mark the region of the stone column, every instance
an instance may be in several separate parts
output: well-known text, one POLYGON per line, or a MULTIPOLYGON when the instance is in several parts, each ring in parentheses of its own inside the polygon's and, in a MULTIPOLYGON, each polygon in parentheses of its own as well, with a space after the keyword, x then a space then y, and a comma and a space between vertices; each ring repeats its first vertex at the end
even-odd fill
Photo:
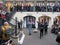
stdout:
POLYGON ((56 6, 58 4, 58 0, 56 0, 55 2, 56 6))
POLYGON ((46 8, 46 13, 47 11, 47 0, 45 0, 45 3, 44 1, 46 8))
POLYGON ((37 20, 38 22, 38 17, 36 17, 36 23, 35 21, 36 25, 35 24, 36 28, 38 28, 38 24, 37 20))
POLYGON ((13 0, 13 10, 14 12, 14 7, 16 2, 14 1, 16 0, 13 0))
POLYGON ((33 11, 35 12, 36 0, 34 0, 34 7, 33 11))
POLYGON ((49 23, 49 28, 51 28, 53 24, 54 18, 55 17, 51 17, 51 19, 49 23))

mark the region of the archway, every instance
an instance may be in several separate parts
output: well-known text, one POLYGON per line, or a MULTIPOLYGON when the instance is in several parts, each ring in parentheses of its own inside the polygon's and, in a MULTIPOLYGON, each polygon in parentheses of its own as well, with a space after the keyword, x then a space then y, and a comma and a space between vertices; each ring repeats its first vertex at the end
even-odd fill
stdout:
POLYGON ((58 24, 60 25, 60 16, 56 16, 55 19, 56 19, 58 24))
POLYGON ((32 19, 32 20, 34 24, 35 27, 35 23, 36 17, 32 16, 25 16, 24 18, 23 16, 24 23, 24 27, 26 27, 27 29, 28 25, 27 24, 30 19, 32 19))
POLYGON ((47 16, 41 16, 38 18, 38 22, 41 22, 39 21, 43 20, 43 22, 47 21, 49 25, 48 27, 50 27, 51 17, 47 16))

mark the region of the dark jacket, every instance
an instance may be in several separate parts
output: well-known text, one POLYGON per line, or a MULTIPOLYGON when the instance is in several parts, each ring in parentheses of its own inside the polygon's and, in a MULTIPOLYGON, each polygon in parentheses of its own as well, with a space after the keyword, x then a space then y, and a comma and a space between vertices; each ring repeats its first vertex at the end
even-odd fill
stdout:
POLYGON ((39 29, 43 29, 44 28, 44 24, 43 23, 39 23, 39 29))
POLYGON ((48 28, 48 23, 46 21, 44 24, 44 28, 48 28))

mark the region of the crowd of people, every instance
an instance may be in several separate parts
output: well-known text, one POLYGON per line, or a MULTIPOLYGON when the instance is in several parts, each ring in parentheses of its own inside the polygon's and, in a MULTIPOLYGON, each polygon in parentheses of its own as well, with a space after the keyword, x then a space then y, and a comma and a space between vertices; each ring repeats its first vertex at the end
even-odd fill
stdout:
MULTIPOLYGON (((46 20, 42 20, 36 23, 38 23, 38 29, 40 32, 40 40, 43 36, 45 32, 45 36, 48 32, 48 21, 46 20)), ((33 21, 30 19, 28 23, 28 27, 27 28, 29 32, 29 35, 32 35, 32 27, 33 21)))
POLYGON ((59 34, 57 33, 60 32, 60 26, 57 21, 58 20, 55 20, 52 26, 51 32, 55 34, 59 34))
POLYGON ((51 11, 56 12, 60 12, 60 8, 57 4, 57 7, 56 5, 52 6, 48 5, 47 7, 45 6, 37 6, 36 4, 35 8, 36 6, 36 11, 46 12, 47 9, 47 12, 53 12, 51 11))
MULTIPOLYGON (((11 25, 8 19, 10 19, 12 18, 8 16, 10 16, 9 13, 3 10, 0 10, 0 45, 12 45, 12 43, 11 36, 16 33, 14 32, 15 30, 14 31, 15 27, 12 27, 12 23, 11 25)), ((23 30, 21 29, 22 25, 22 21, 17 23, 18 25, 18 29, 23 30)), ((14 21, 15 21, 15 20, 14 19, 14 21)))
POLYGON ((49 12, 53 12, 51 11, 56 12, 60 12, 60 6, 58 5, 51 6, 49 5, 45 6, 45 5, 40 6, 38 5, 34 6, 28 5, 21 6, 23 5, 17 5, 15 6, 10 8, 10 11, 13 11, 13 7, 15 11, 34 11, 34 7, 35 7, 35 11, 46 12, 46 11, 49 12))
MULTIPOLYGON (((7 45, 11 44, 9 45, 11 45, 12 41, 9 41, 7 40, 10 40, 10 37, 4 32, 8 29, 6 28, 11 28, 11 27, 7 21, 7 18, 8 12, 4 11, 5 10, 0 10, 0 45, 3 41, 4 43, 7 42, 8 41, 8 42, 7 45), (2 40, 1 41, 1 39, 2 39, 2 40)), ((45 33, 45 36, 48 32, 48 25, 49 27, 48 22, 47 20, 40 20, 38 23, 37 21, 38 25, 38 29, 40 32, 40 40, 42 38, 45 33)), ((33 11, 34 6, 28 5, 23 6, 21 5, 16 5, 18 6, 14 6, 14 10, 17 11, 33 11)), ((58 34, 59 31, 60 33, 60 28, 59 23, 58 25, 56 20, 55 20, 52 26, 51 32, 57 34, 58 34)), ((56 6, 47 6, 47 11, 49 12, 53 10, 55 12, 59 12, 60 11, 60 7, 55 5, 56 6)), ((32 20, 30 19, 28 23, 28 27, 27 28, 29 32, 29 35, 32 35, 32 24, 34 24, 32 20)), ((35 11, 40 11, 45 12, 46 10, 46 6, 40 6, 36 5, 35 7, 35 11)), ((22 21, 21 23, 19 21, 18 26, 21 30, 22 25, 22 21), (21 26, 19 25, 21 24, 21 26)), ((13 7, 12 8, 11 6, 10 11, 13 11, 13 7)), ((34 25, 33 26, 35 29, 34 25)), ((60 36, 60 35, 59 34, 59 36, 60 36)))
POLYGON ((40 40, 43 36, 45 32, 45 36, 48 32, 48 21, 46 20, 40 20, 38 23, 38 28, 40 32, 40 40))
MULTIPOLYGON (((11 35, 10 32, 14 31, 12 30, 12 27, 9 24, 8 22, 4 22, 4 24, 2 26, 0 26, 0 45, 5 45, 6 42, 6 45, 8 45, 8 43, 10 43, 10 41, 12 41, 12 40, 10 40, 10 37, 11 35), (11 30, 12 30, 12 31, 11 30), (10 40, 10 41, 9 40, 10 40), (9 42, 8 41, 9 41, 9 42), (7 43, 8 42, 8 43, 7 43)), ((10 45, 11 45, 11 44, 10 45)))
POLYGON ((54 22, 52 26, 51 33, 55 33, 53 34, 57 35, 56 40, 57 44, 60 45, 60 26, 57 21, 58 20, 54 20, 54 22))
POLYGON ((9 45, 11 45, 12 42, 12 40, 10 40, 9 32, 13 32, 9 30, 13 30, 12 29, 9 23, 8 22, 7 18, 8 12, 4 11, 5 10, 0 10, 0 45, 5 45, 5 43, 5 42, 9 42, 7 43, 6 44, 7 45, 11 44, 9 45), (11 42, 11 43, 10 43, 10 42, 11 42))

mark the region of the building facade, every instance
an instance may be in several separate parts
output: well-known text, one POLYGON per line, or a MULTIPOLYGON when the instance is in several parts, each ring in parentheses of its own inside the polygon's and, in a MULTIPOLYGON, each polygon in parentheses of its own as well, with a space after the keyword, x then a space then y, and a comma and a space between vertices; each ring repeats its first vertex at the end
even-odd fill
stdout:
MULTIPOLYGON (((31 16, 32 18, 32 19, 35 23, 36 29, 38 24, 37 21, 38 21, 43 18, 44 20, 46 17, 49 23, 49 27, 51 27, 53 23, 54 19, 57 19, 59 24, 60 24, 60 13, 58 12, 16 12, 14 18, 13 16, 14 20, 16 16, 17 17, 19 22, 21 18, 22 22, 23 20, 23 27, 26 27, 27 21, 28 18, 29 20, 31 16)), ((40 6, 45 5, 45 6, 49 5, 53 6, 58 4, 59 6, 60 4, 60 0, 5 0, 3 1, 8 9, 9 10, 10 10, 11 5, 12 7, 18 4, 19 5, 23 5, 21 6, 27 5, 36 6, 36 5, 40 6), (10 8, 8 8, 8 7, 9 7, 10 8)), ((12 20, 11 21, 12 23, 12 20)))
MULTIPOLYGON (((57 20, 60 26, 60 13, 58 12, 37 12, 39 13, 35 12, 21 12, 23 13, 19 12, 16 12, 14 16, 13 15, 14 20, 16 16, 18 19, 18 21, 22 20, 23 22, 23 27, 26 27, 27 22, 28 18, 29 20, 31 16, 31 18, 35 23, 36 29, 38 27, 38 23, 37 23, 40 19, 44 19, 42 20, 47 19, 49 23, 49 27, 51 27, 52 26, 55 19, 57 19, 57 20)), ((13 25, 15 23, 12 23, 13 21, 12 19, 11 22, 13 25)))

